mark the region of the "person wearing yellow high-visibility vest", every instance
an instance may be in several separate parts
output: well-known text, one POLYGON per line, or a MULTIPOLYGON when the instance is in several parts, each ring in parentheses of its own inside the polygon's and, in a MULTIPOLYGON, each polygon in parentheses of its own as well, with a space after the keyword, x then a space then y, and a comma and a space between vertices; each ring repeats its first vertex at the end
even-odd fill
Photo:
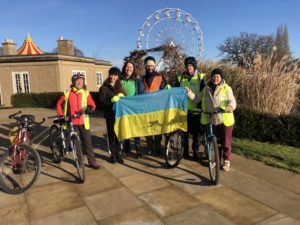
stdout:
POLYGON ((100 165, 96 161, 94 153, 91 139, 90 128, 89 115, 95 110, 96 106, 89 92, 86 88, 84 75, 80 73, 77 73, 72 76, 72 84, 70 89, 64 91, 64 95, 61 96, 58 101, 56 107, 58 116, 69 115, 73 115, 77 112, 84 112, 85 114, 77 118, 72 118, 72 120, 74 127, 80 134, 83 143, 84 143, 89 166, 95 169, 99 169, 100 165))
MULTIPOLYGON (((193 137, 192 147, 193 153, 193 158, 196 162, 198 160, 198 156, 197 152, 199 152, 199 136, 201 129, 201 125, 199 122, 200 118, 199 114, 195 112, 199 106, 194 102, 188 99, 187 106, 188 110, 187 123, 188 124, 187 128, 188 130, 184 134, 184 152, 183 157, 188 160, 189 156, 189 132, 193 137)), ((176 80, 175 86, 180 87, 186 87, 192 90, 194 93, 199 94, 203 89, 206 85, 206 79, 204 73, 200 73, 197 69, 197 60, 193 57, 189 56, 184 60, 185 68, 185 72, 177 77, 177 82, 176 80)))
POLYGON ((225 160, 222 169, 228 172, 230 167, 231 149, 232 136, 233 126, 235 122, 233 112, 236 107, 236 101, 231 87, 225 82, 224 77, 223 70, 216 68, 211 73, 211 80, 208 84, 200 94, 194 94, 191 90, 187 88, 187 93, 189 98, 195 102, 201 102, 201 109, 205 112, 214 112, 219 109, 225 112, 213 114, 210 120, 208 114, 202 113, 201 118, 201 124, 206 125, 210 122, 212 123, 214 132, 221 145, 219 149, 221 159, 225 160))

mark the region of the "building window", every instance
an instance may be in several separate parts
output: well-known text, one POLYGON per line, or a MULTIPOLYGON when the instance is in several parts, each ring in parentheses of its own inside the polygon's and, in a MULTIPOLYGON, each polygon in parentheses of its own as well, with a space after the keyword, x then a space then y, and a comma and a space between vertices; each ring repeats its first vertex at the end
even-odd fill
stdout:
POLYGON ((30 88, 29 73, 27 72, 14 72, 12 73, 12 77, 13 83, 14 93, 30 93, 30 88))
POLYGON ((96 72, 96 83, 98 87, 102 85, 103 83, 103 76, 102 72, 96 72))

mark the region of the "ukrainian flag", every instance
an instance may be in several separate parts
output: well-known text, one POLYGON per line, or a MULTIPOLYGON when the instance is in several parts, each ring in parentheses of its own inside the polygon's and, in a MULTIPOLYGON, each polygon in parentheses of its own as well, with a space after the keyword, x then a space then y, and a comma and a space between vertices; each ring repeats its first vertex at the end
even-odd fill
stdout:
POLYGON ((136 96, 130 96, 122 98, 114 104, 115 118, 114 130, 119 140, 122 140, 134 137, 139 137, 169 133, 180 129, 187 132, 187 99, 186 90, 183 88, 172 88, 154 92, 153 92, 136 96))

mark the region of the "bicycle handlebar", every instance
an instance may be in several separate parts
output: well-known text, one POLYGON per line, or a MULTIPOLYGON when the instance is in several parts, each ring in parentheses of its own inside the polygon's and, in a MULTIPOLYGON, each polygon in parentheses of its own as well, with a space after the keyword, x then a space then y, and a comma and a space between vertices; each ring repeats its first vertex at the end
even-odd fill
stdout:
MULTIPOLYGON (((14 119, 22 124, 26 123, 26 122, 30 124, 31 125, 35 126, 39 126, 43 123, 44 123, 46 119, 44 117, 41 122, 37 122, 33 119, 29 117, 29 118, 23 115, 24 116, 20 115, 22 116, 16 116, 21 113, 23 112, 21 110, 16 113, 12 114, 7 117, 10 119, 14 119), (26 118, 27 120, 24 119, 26 118)), ((29 116, 31 116, 30 114, 29 116)))
POLYGON ((212 112, 204 111, 201 109, 197 109, 192 111, 192 112, 199 113, 203 113, 211 115, 214 114, 223 113, 227 113, 224 109, 218 108, 217 108, 212 112))
POLYGON ((23 112, 21 110, 16 113, 12 114, 7 117, 10 119, 14 119, 16 115, 20 114, 21 113, 23 112))

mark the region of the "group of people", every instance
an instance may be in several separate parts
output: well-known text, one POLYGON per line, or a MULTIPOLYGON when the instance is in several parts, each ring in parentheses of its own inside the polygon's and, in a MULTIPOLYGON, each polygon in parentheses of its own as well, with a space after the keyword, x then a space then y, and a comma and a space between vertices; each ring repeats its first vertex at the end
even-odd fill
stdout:
MULTIPOLYGON (((187 94, 187 107, 188 111, 187 118, 188 129, 184 136, 184 159, 190 158, 189 151, 189 133, 193 138, 192 147, 194 160, 198 160, 199 144, 199 135, 204 129, 202 128, 210 122, 213 124, 214 131, 220 144, 220 156, 224 160, 223 169, 229 172, 230 164, 232 133, 234 121, 233 111, 236 107, 236 101, 231 88, 225 81, 223 71, 217 68, 211 72, 211 78, 209 82, 206 81, 206 74, 200 72, 197 68, 197 60, 193 57, 187 57, 184 62, 185 70, 181 75, 177 76, 175 87, 185 87, 187 94), (206 112, 214 112, 218 107, 223 112, 215 114, 210 118, 204 113, 198 114, 199 108, 206 112)), ((144 59, 145 75, 141 76, 137 76, 134 62, 130 61, 125 62, 122 71, 116 67, 111 67, 108 73, 108 77, 100 88, 99 93, 100 102, 104 110, 104 116, 106 120, 107 131, 109 146, 111 153, 110 163, 123 163, 121 152, 121 145, 114 131, 115 113, 113 109, 113 105, 120 97, 129 96, 133 96, 161 90, 161 89, 170 88, 163 76, 155 70, 156 62, 154 57, 149 56, 144 59)), ((62 115, 73 114, 77 111, 82 111, 86 113, 79 118, 73 119, 73 123, 80 134, 84 143, 88 161, 90 167, 97 169, 101 166, 96 161, 92 145, 89 124, 89 116, 96 108, 95 104, 85 85, 85 77, 81 73, 73 75, 72 80, 71 88, 65 92, 57 102, 57 111, 58 115, 62 115)), ((155 155, 161 155, 163 151, 161 145, 162 135, 145 136, 148 147, 149 153, 155 155)), ((142 157, 143 153, 141 149, 140 138, 136 136, 134 143, 137 157, 142 157)), ((123 140, 123 151, 128 154, 131 150, 131 144, 130 140, 123 140)))

